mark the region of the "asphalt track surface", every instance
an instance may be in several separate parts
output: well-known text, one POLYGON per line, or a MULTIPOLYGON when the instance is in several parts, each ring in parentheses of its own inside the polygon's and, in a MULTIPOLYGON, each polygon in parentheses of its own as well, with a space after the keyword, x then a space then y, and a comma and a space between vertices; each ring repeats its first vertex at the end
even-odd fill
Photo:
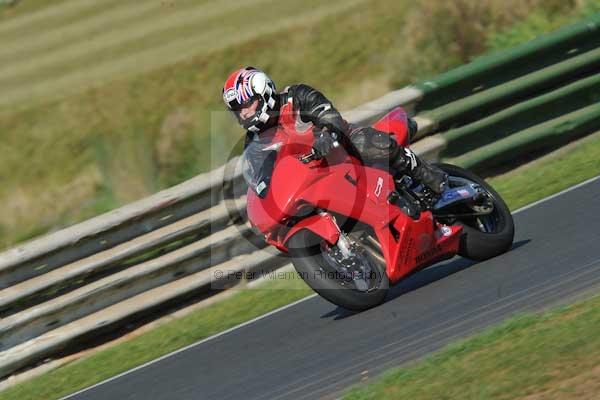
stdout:
POLYGON ((72 400, 117 399, 121 400, 256 399, 299 399, 338 398, 349 386, 369 379, 386 369, 417 359, 444 346, 448 342, 498 322, 518 312, 538 310, 600 291, 600 179, 595 179, 578 187, 525 209, 515 214, 516 231, 515 244, 510 252, 485 262, 475 263, 457 257, 424 270, 395 286, 384 305, 354 315, 315 296, 167 356, 68 397, 72 400))

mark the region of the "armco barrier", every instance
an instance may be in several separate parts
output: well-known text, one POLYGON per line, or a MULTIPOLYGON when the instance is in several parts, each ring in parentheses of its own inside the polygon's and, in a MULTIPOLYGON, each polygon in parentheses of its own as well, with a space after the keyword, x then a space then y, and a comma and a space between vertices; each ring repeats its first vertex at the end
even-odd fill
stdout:
MULTIPOLYGON (((191 234, 193 239, 201 235, 207 236, 211 228, 219 228, 227 226, 230 211, 221 203, 217 207, 206 210, 135 238, 129 241, 66 265, 58 269, 11 286, 3 290, 0 299, 0 313, 5 315, 14 313, 20 309, 30 307, 55 296, 63 288, 80 286, 74 283, 84 283, 95 276, 110 269, 114 271, 123 269, 114 267, 136 256, 141 256, 158 248, 169 242, 171 246, 179 241, 185 242, 191 234)), ((237 211, 244 215, 245 210, 237 211)))
MULTIPOLYGON (((262 249, 263 241, 253 236, 245 220, 245 188, 235 159, 224 166, 109 213, 0 253, 0 378, 53 354, 75 341, 97 335, 128 323, 138 317, 191 296, 207 295, 212 285, 234 285, 237 281, 213 280, 216 271, 267 271, 288 263, 288 259, 262 249)), ((344 114, 351 123, 367 124, 398 104, 417 112, 419 131, 413 148, 426 158, 437 159, 450 139, 451 153, 457 162, 482 169, 518 154, 564 143, 598 129, 597 82, 599 51, 598 16, 509 51, 483 58, 432 80, 396 91, 344 114), (511 129, 505 120, 533 110, 546 110, 549 115, 511 129), (468 153, 457 151, 456 140, 469 140, 477 136, 477 147, 464 146, 468 153), (585 94, 585 101, 574 101, 562 110, 555 107, 563 99, 570 99, 585 94), (487 135, 492 126, 506 131, 487 135)))
POLYGON ((548 89, 558 86, 583 75, 600 71, 600 47, 559 63, 499 85, 490 89, 453 102, 430 111, 425 112, 421 115, 435 121, 437 127, 447 128, 453 124, 470 122, 488 114, 501 107, 509 106, 515 103, 515 99, 522 99, 548 89))
POLYGON ((215 170, 199 176, 149 197, 58 232, 16 247, 0 254, 0 289, 45 273, 65 264, 96 253, 168 224, 172 222, 209 208, 220 200, 223 186, 236 183, 230 179, 241 179, 241 176, 224 177, 225 165, 215 170))
MULTIPOLYGON (((103 270, 106 270, 133 257, 139 256, 161 247, 165 243, 171 244, 184 239, 189 236, 207 235, 211 228, 221 228, 228 225, 231 210, 228 210, 222 203, 217 206, 173 223, 106 250, 65 265, 60 268, 11 286, 3 290, 0 299, 0 310, 2 314, 13 313, 22 308, 27 308, 53 297, 63 287, 75 287, 75 282, 84 282, 103 270)), ((243 216, 245 203, 242 198, 241 208, 238 212, 243 216)))
POLYGON ((176 278, 181 278, 224 262, 236 255, 248 254, 258 248, 257 238, 247 226, 234 225, 189 245, 93 282, 36 306, 6 317, 0 325, 0 352, 34 336, 38 336, 56 326, 60 326, 137 294, 169 282, 176 278))
POLYGON ((488 168, 520 158, 532 153, 554 148, 586 135, 596 132, 600 127, 600 103, 598 103, 527 129, 519 133, 493 143, 451 160, 449 161, 459 165, 476 170, 481 170, 484 166, 488 168))
POLYGON ((448 145, 444 153, 446 157, 456 157, 530 127, 596 103, 600 102, 600 73, 584 79, 579 80, 560 88, 514 105, 473 123, 453 129, 443 134, 448 145))

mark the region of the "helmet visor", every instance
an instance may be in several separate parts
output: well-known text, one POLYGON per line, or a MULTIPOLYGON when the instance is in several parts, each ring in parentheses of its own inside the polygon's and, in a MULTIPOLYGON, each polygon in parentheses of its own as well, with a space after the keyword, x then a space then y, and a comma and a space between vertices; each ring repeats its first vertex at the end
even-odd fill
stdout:
POLYGON ((228 103, 229 108, 233 111, 235 112, 240 111, 245 108, 250 106, 253 102, 253 101, 258 99, 258 95, 257 97, 256 95, 249 98, 245 101, 241 103, 239 103, 236 98, 232 101, 228 103))
POLYGON ((248 100, 242 104, 236 107, 231 110, 233 112, 240 122, 249 121, 255 118, 260 112, 260 102, 257 97, 253 97, 248 100))

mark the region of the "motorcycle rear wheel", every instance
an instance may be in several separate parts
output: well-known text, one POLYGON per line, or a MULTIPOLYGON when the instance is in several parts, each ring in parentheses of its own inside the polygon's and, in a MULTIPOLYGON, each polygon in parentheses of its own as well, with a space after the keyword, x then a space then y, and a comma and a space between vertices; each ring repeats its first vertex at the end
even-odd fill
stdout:
POLYGON ((482 261, 499 255, 511 249, 514 237, 514 223, 511 212, 499 194, 483 179, 472 172, 457 166, 449 164, 435 164, 448 174, 451 183, 453 177, 461 178, 481 186, 492 200, 494 209, 491 214, 485 216, 472 218, 461 218, 455 223, 463 226, 463 235, 460 242, 459 255, 473 260, 482 261))
POLYGON ((362 283, 358 286, 352 278, 353 275, 341 272, 344 268, 343 264, 334 265, 335 259, 327 254, 336 251, 336 245, 330 246, 320 237, 309 230, 303 229, 292 236, 287 243, 289 251, 292 257, 294 267, 303 280, 316 292, 325 299, 341 307, 354 311, 362 311, 377 306, 383 302, 389 287, 389 281, 384 266, 377 262, 365 251, 356 250, 357 257, 356 262, 361 263, 358 268, 364 267, 369 272, 364 274, 366 286, 362 283))

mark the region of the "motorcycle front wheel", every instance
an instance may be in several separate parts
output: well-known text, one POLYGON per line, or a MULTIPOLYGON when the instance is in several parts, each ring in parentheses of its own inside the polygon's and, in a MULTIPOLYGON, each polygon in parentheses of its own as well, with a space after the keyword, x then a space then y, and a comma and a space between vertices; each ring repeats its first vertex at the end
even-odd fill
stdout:
POLYGON ((375 260, 369 253, 353 242, 351 247, 352 255, 344 257, 338 245, 330 245, 322 238, 307 229, 303 229, 294 234, 287 243, 294 267, 303 280, 316 292, 325 299, 341 307, 354 311, 362 311, 381 304, 384 300, 389 287, 389 280, 385 270, 385 266, 375 260))

